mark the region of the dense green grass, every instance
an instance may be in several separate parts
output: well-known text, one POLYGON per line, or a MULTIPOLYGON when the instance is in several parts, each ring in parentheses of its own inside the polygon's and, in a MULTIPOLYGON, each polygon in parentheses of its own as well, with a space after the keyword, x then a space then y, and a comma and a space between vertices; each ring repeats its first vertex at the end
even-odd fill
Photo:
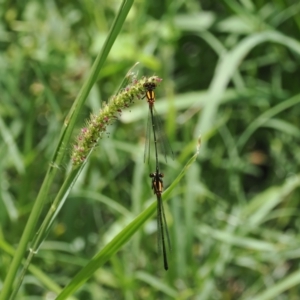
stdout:
POLYGON ((140 61, 139 76, 156 74, 164 80, 157 90, 156 110, 165 121, 165 129, 175 154, 175 160, 161 161, 165 185, 171 187, 164 195, 167 219, 171 236, 170 271, 164 272, 162 258, 157 254, 156 237, 155 203, 148 174, 153 171, 154 161, 149 166, 143 162, 147 104, 145 100, 137 100, 109 129, 109 134, 102 137, 86 164, 27 271, 16 299, 45 299, 63 291, 59 299, 70 293, 76 299, 298 299, 300 278, 299 189, 299 121, 300 107, 299 82, 300 44, 298 40, 300 26, 299 17, 300 5, 290 1, 240 1, 226 0, 216 3, 209 1, 176 1, 165 2, 146 1, 134 3, 113 47, 104 54, 101 67, 95 69, 104 42, 109 34, 121 3, 49 1, 44 4, 33 1, 18 3, 4 2, 1 21, 0 92, 0 289, 3 284, 19 245, 48 168, 54 170, 53 182, 43 195, 42 210, 37 225, 26 237, 32 240, 71 170, 70 157, 73 140, 91 112, 96 112, 115 92, 127 72, 135 62, 140 61), (64 123, 76 98, 82 100, 76 111, 75 130, 65 141, 64 123), (194 163, 197 141, 200 133, 202 141, 198 159, 194 163), (88 85, 93 88, 80 94, 80 89, 88 85))

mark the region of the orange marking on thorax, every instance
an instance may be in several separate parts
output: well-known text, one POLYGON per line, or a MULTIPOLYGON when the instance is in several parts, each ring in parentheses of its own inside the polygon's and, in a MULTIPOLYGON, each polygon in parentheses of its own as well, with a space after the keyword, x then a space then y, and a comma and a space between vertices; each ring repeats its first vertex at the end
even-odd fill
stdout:
POLYGON ((154 192, 156 195, 161 196, 161 194, 163 190, 163 181, 161 180, 162 174, 159 174, 158 177, 156 173, 152 175, 155 175, 151 177, 153 177, 152 186, 152 188, 154 192))
POLYGON ((153 82, 145 82, 143 85, 145 89, 148 105, 149 103, 149 108, 152 109, 154 105, 155 101, 155 96, 154 89, 156 88, 156 84, 153 82))

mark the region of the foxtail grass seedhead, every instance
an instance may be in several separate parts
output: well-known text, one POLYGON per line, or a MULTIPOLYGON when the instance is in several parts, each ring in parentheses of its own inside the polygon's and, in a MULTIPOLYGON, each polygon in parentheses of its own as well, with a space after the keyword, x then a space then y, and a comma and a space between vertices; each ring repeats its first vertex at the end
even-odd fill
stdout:
POLYGON ((122 113, 123 109, 129 107, 133 102, 135 98, 142 99, 145 95, 145 87, 148 83, 156 85, 160 83, 162 79, 156 76, 148 77, 144 77, 139 80, 133 78, 133 82, 116 95, 111 98, 109 102, 104 104, 98 115, 92 114, 87 122, 85 127, 81 129, 80 134, 77 136, 76 141, 73 147, 71 158, 74 166, 79 166, 84 162, 91 150, 94 148, 102 134, 106 131, 107 126, 113 123, 118 117, 122 113))

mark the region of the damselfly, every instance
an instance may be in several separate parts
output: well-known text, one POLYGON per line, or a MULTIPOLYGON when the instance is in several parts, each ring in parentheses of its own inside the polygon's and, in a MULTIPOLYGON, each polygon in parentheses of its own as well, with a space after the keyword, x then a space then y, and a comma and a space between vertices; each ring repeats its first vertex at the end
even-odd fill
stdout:
POLYGON ((163 255, 164 269, 168 271, 168 265, 167 252, 165 240, 165 236, 167 237, 168 245, 170 251, 171 247, 171 246, 166 219, 164 209, 162 198, 163 184, 163 179, 161 179, 165 176, 163 174, 159 172, 158 168, 156 168, 156 172, 155 173, 151 173, 150 176, 152 179, 152 188, 157 198, 157 229, 159 237, 158 238, 158 247, 159 251, 163 250, 163 255))
POLYGON ((156 166, 157 170, 159 168, 158 155, 158 144, 160 145, 161 151, 165 158, 166 163, 167 161, 167 154, 169 154, 173 159, 174 155, 169 143, 165 135, 162 130, 162 123, 154 107, 155 99, 155 93, 154 91, 156 87, 156 82, 147 82, 143 85, 146 93, 147 101, 149 106, 149 110, 147 126, 145 150, 144 157, 144 161, 146 162, 148 158, 148 164, 150 159, 151 138, 151 126, 152 128, 154 142, 155 156, 156 166))

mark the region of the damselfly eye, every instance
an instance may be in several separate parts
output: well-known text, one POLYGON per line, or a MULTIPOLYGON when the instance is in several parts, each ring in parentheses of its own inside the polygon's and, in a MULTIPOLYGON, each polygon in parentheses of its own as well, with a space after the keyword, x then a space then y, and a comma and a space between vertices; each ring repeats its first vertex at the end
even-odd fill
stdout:
POLYGON ((148 90, 152 90, 156 88, 156 84, 152 82, 147 82, 143 84, 143 87, 148 90))

